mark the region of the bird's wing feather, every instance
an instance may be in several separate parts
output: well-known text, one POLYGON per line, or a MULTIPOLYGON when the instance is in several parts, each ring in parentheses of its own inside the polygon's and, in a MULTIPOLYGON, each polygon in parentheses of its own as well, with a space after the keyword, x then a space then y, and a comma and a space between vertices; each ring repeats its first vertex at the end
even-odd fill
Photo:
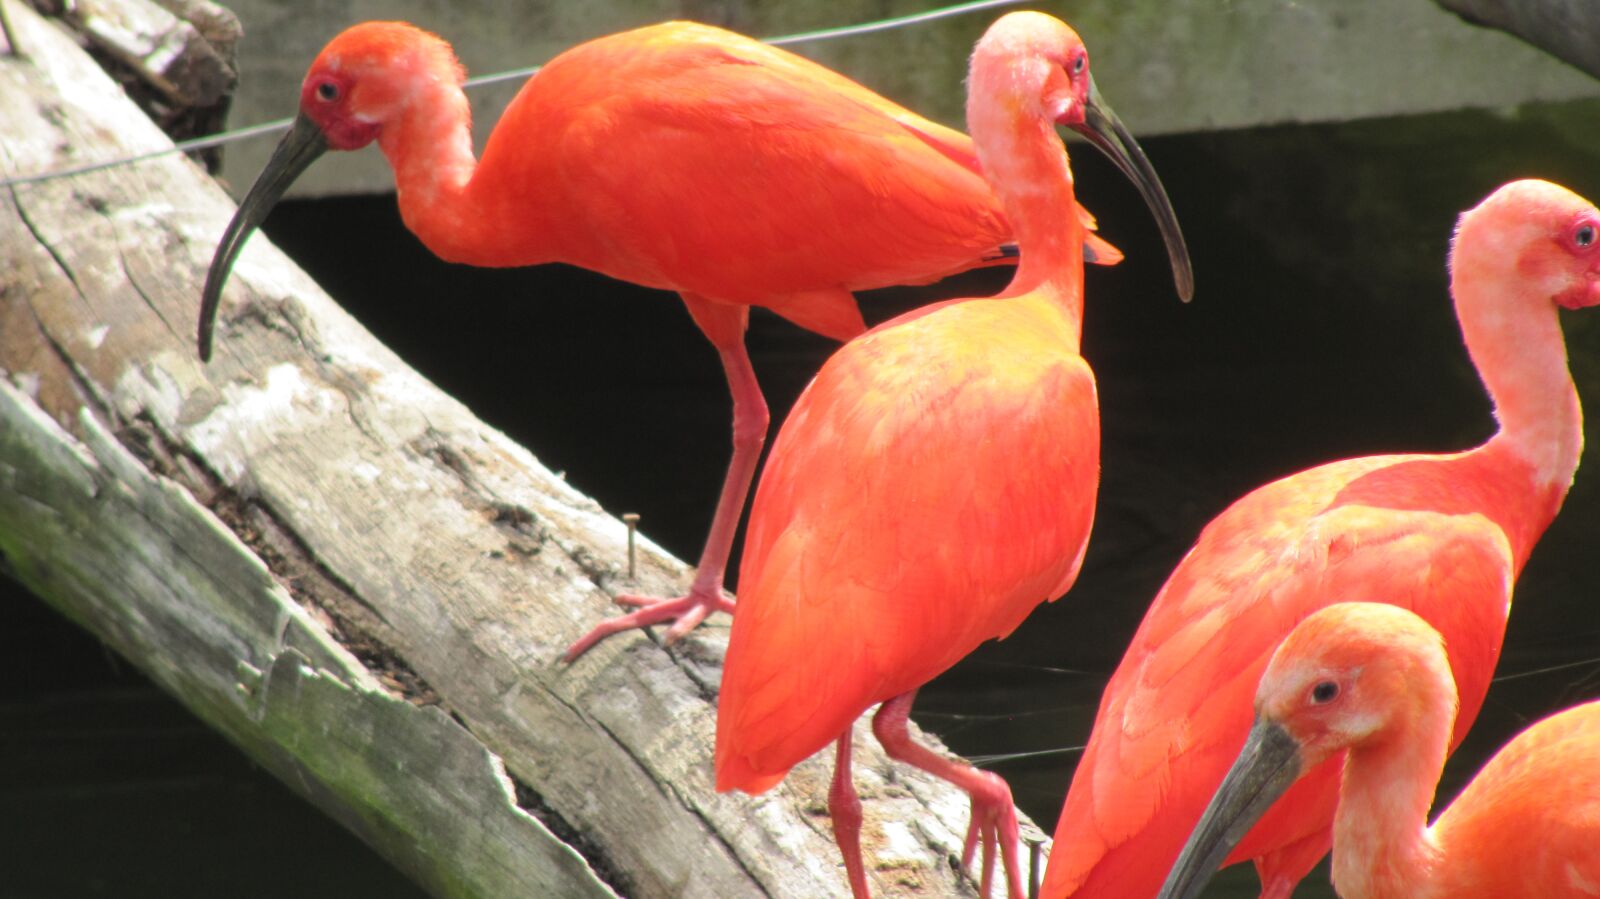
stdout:
POLYGON ((726 301, 759 303, 768 296, 843 287, 851 290, 933 280, 990 261, 1010 235, 1009 225, 980 173, 968 137, 915 115, 836 73, 793 55, 720 30, 681 24, 598 40, 550 63, 506 114, 507 134, 538 133, 537 150, 500 146, 493 137, 484 154, 534 151, 544 157, 546 196, 593 246, 574 246, 571 261, 638 282, 687 291, 726 301))
MULTIPOLYGON (((741 41, 722 45, 731 53, 752 64, 764 66, 780 74, 792 84, 813 84, 822 89, 831 91, 892 121, 952 161, 981 176, 982 169, 970 137, 962 132, 927 119, 838 73, 807 59, 760 42, 741 41)), ((1124 255, 1114 246, 1093 233, 1086 235, 1085 242, 1091 249, 1090 260, 1096 264, 1111 265, 1121 261, 1124 255)), ((1098 229, 1095 217, 1079 204, 1077 210, 1079 219, 1089 233, 1098 229)))
POLYGON ((1092 514, 1098 463, 1098 420, 1091 372, 1076 354, 1034 350, 1064 339, 1058 324, 1019 314, 1019 300, 963 302, 857 339, 831 359, 802 397, 776 440, 752 510, 718 719, 718 784, 737 787, 752 775, 782 771, 823 746, 869 705, 918 687, 985 640, 1008 633, 1034 605, 1061 592, 1076 571, 1092 514), (1019 348, 1014 356, 991 351, 1008 343, 1019 348))
MULTIPOLYGON (((1074 777, 1056 834, 1046 894, 1063 896, 1088 883, 1146 883, 1153 893, 1239 748, 1250 725, 1255 687, 1271 653, 1297 622, 1318 608, 1339 601, 1383 601, 1412 608, 1445 634, 1453 665, 1470 670, 1462 704, 1467 724, 1476 712, 1498 652, 1510 595, 1510 547, 1500 530, 1482 517, 1338 504, 1338 488, 1385 461, 1365 459, 1323 467, 1254 491, 1213 521, 1158 594, 1102 698, 1093 733, 1074 777), (1477 694, 1469 710, 1464 696, 1477 694)), ((1326 828, 1328 816, 1307 818, 1296 809, 1331 801, 1333 793, 1313 776, 1300 783, 1240 845, 1233 859, 1262 852, 1260 835, 1281 848, 1326 828)))

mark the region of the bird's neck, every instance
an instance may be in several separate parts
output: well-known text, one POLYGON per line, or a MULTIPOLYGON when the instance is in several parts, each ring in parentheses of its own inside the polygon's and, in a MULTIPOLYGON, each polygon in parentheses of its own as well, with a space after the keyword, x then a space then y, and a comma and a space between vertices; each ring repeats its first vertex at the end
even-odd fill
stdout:
POLYGON ((1568 366, 1567 353, 1556 306, 1549 299, 1527 294, 1532 288, 1506 271, 1502 255, 1491 247, 1471 252, 1462 244, 1480 237, 1465 230, 1459 236, 1451 284, 1465 343, 1490 396, 1499 428, 1483 450, 1511 455, 1530 471, 1530 489, 1548 509, 1544 525, 1553 517, 1572 482, 1583 448, 1582 411, 1568 366))
POLYGON ((1346 759, 1334 825, 1333 880, 1338 895, 1351 899, 1419 899, 1432 895, 1427 886, 1435 880, 1442 856, 1427 825, 1427 816, 1445 760, 1455 712, 1453 684, 1424 684, 1414 714, 1398 714, 1380 741, 1350 749, 1346 759))
POLYGON ((485 185, 474 152, 469 108, 465 95, 457 85, 435 81, 422 86, 403 114, 386 123, 377 141, 395 173, 398 202, 403 222, 433 253, 446 261, 489 267, 536 264, 555 257, 529 255, 530 248, 537 250, 541 242, 516 239, 532 230, 538 230, 542 204, 535 202, 510 203, 505 190, 494 190, 485 185))
POLYGON ((1070 321, 1073 339, 1080 337, 1083 311, 1083 241, 1086 233, 1077 213, 1072 176, 1063 146, 1051 123, 1037 116, 1029 117, 1003 103, 971 102, 967 118, 982 167, 1013 228, 1022 259, 1011 282, 1000 297, 1033 293, 1048 297, 1070 321))

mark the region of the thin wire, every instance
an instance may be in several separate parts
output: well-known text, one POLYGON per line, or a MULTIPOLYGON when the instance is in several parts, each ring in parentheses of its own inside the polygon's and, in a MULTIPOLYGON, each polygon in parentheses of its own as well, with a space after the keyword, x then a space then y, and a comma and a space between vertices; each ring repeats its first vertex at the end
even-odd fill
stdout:
MULTIPOLYGON (((177 142, 173 146, 105 161, 85 164, 45 172, 0 179, 0 188, 71 177, 178 153, 186 153, 250 139, 287 130, 294 120, 290 117, 177 142)), ((777 46, 835 39, 894 29, 997 7, 1017 4, 1024 0, 974 0, 924 12, 871 22, 763 39, 765 43, 777 46)), ((469 89, 530 77, 543 66, 531 66, 467 79, 463 87, 469 89)))
POLYGON ((956 722, 961 724, 982 723, 1036 717, 1057 717, 1062 714, 1087 707, 1088 702, 1047 708, 979 714, 962 712, 938 711, 918 711, 915 717, 920 720, 956 722))
POLYGON ((1590 658, 1572 662, 1559 664, 1536 669, 1497 676, 1492 679, 1492 683, 1501 683, 1577 668, 1593 666, 1600 663, 1600 658, 1590 658))
POLYGON ((974 0, 974 2, 963 3, 919 13, 851 26, 817 30, 794 35, 763 39, 767 44, 779 46, 810 41, 817 41, 877 32, 1007 5, 1013 5, 1023 0, 974 0))
POLYGON ((0 188, 66 178, 180 153, 209 148, 287 130, 293 122, 287 118, 174 143, 171 147, 158 149, 128 156, 39 173, 16 176, 0 180, 0 188))
POLYGON ((1080 753, 1085 750, 1087 746, 1079 745, 1040 750, 1003 753, 973 755, 967 759, 976 766, 987 767, 1004 762, 1080 753))

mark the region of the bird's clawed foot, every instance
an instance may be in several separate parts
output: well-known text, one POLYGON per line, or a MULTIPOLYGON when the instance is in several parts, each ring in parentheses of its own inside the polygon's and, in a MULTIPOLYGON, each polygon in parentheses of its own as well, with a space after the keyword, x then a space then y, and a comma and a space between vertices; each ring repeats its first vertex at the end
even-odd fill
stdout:
POLYGON ((667 598, 622 593, 614 598, 618 604, 636 608, 633 612, 604 621, 568 648, 562 657, 564 662, 571 663, 605 638, 624 631, 672 621, 664 636, 665 645, 672 645, 700 624, 711 612, 720 611, 733 614, 735 601, 721 590, 720 582, 703 585, 697 583, 686 596, 667 598))
POLYGON ((1007 899, 1024 899, 1021 869, 1018 856, 1019 826, 1010 789, 1002 778, 990 772, 975 772, 980 779, 980 784, 971 791, 971 817, 962 858, 963 869, 969 869, 976 849, 981 842, 983 852, 979 896, 990 897, 996 844, 998 843, 1007 882, 1007 899))

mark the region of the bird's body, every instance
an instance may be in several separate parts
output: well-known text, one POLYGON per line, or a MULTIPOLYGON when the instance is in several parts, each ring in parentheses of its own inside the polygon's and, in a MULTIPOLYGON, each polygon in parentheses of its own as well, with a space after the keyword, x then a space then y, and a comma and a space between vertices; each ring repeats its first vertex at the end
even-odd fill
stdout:
MULTIPOLYGON (((818 64, 730 32, 694 23, 666 23, 593 40, 559 55, 522 87, 475 160, 461 66, 444 40, 401 22, 368 22, 343 31, 318 55, 302 85, 301 117, 247 196, 215 256, 201 307, 200 348, 207 359, 222 283, 243 241, 296 174, 327 148, 354 150, 376 140, 393 167, 403 221, 433 253, 449 261, 493 268, 563 261, 639 284, 676 291, 720 354, 733 398, 733 454, 693 585, 682 598, 617 597, 639 611, 601 624, 567 650, 569 661, 613 632, 673 620, 668 640, 682 636, 713 610, 733 610, 721 587, 731 544, 767 430, 768 412, 742 341, 750 305, 761 305, 802 326, 842 341, 865 330, 852 290, 924 282, 1005 259, 1012 230, 980 171, 972 143, 964 134, 928 121, 818 64)), ((1092 262, 1114 263, 1121 254, 1080 228, 1092 262)), ((1092 229, 1091 217, 1074 203, 1073 216, 1092 229)))
POLYGON ((1077 324, 1044 294, 956 303, 885 325, 852 342, 826 364, 781 429, 758 491, 741 568, 745 585, 730 648, 719 716, 719 785, 758 793, 835 738, 870 705, 916 689, 985 641, 1009 633, 1038 602, 1060 595, 1075 578, 1092 521, 1098 472, 1099 421, 1092 371, 1075 351, 1077 324))
MULTIPOLYGON (((987 862, 998 839, 1015 897, 1021 889, 1015 862, 1016 821, 1009 790, 999 778, 937 756, 909 740, 904 718, 916 689, 986 640, 1008 634, 1036 604, 1062 594, 1076 577, 1092 520, 1098 474, 1098 413, 1093 374, 1078 352, 1083 308, 1083 232, 1065 154, 1052 126, 1058 120, 1105 140, 1108 115, 1092 95, 1082 43, 1063 23, 1042 14, 1012 14, 995 23, 974 52, 967 114, 984 168, 1016 229, 1023 260, 1010 287, 996 298, 951 301, 907 314, 849 342, 829 360, 801 396, 780 432, 758 489, 741 566, 742 596, 730 639, 719 703, 716 764, 718 790, 764 791, 783 778, 791 766, 836 740, 841 752, 829 805, 855 894, 866 893, 859 852, 860 811, 848 773, 852 722, 875 703, 885 703, 873 727, 890 755, 955 781, 974 797, 968 852, 981 836, 987 862)), ((1153 173, 1132 163, 1134 147, 1116 150, 1166 227, 1171 215, 1153 173)))
MULTIPOLYGON (((401 211, 409 227, 441 258, 483 266, 568 262, 638 284, 696 295, 723 305, 761 305, 792 312, 827 335, 844 340, 864 330, 849 291, 934 280, 996 259, 1011 230, 979 172, 970 138, 909 112, 837 73, 780 49, 710 26, 675 21, 595 39, 557 56, 526 83, 497 124, 477 165, 418 165, 416 178, 399 177, 401 211), (441 216, 438 197, 461 214, 441 216), (438 171, 438 187, 416 190, 438 171)), ((434 143, 408 140, 434 154, 434 143)))
MULTIPOLYGON (((1156 597, 1102 698, 1092 734, 1065 799, 1042 896, 1147 896, 1153 894, 1249 730, 1254 688, 1273 649, 1301 618, 1339 598, 1376 599, 1413 610, 1443 634, 1462 703, 1450 746, 1457 744, 1481 706, 1501 646, 1514 582, 1532 548, 1561 506, 1582 450, 1582 417, 1567 365, 1556 306, 1595 303, 1588 248, 1560 247, 1588 206, 1561 187, 1527 181, 1465 217, 1452 255, 1453 291, 1466 342, 1494 402, 1501 428, 1485 445, 1459 454, 1362 457, 1321 466, 1264 486, 1241 499, 1211 522, 1156 597), (1551 233, 1535 241, 1521 214, 1551 233), (1531 260, 1519 269, 1517 252, 1531 260)), ((1327 851, 1336 792, 1337 759, 1304 776, 1237 845, 1227 862, 1255 860, 1265 896, 1285 897, 1327 851)))
POLYGON ((1222 781, 1161 894, 1163 898, 1197 895, 1230 839, 1297 776, 1331 758, 1343 759, 1333 831, 1333 881, 1345 899, 1499 899, 1516 895, 1556 899, 1600 896, 1600 701, 1569 708, 1526 729, 1498 752, 1429 827, 1427 816, 1453 735, 1457 699, 1447 639, 1416 615, 1388 604, 1358 602, 1327 605, 1293 629, 1264 671, 1255 700, 1256 720, 1235 763, 1222 781))
MULTIPOLYGON (((1532 541, 1513 543, 1504 525, 1482 511, 1534 506, 1522 520, 1550 520, 1550 502, 1534 502, 1526 478, 1483 479, 1498 473, 1493 459, 1470 453, 1452 456, 1394 456, 1349 460, 1310 470, 1254 491, 1214 520, 1159 594, 1109 684, 1060 821, 1044 896, 1149 896, 1165 873, 1152 860, 1173 859, 1247 730, 1254 682, 1281 637, 1310 611, 1338 596, 1380 596, 1430 617, 1446 635, 1454 668, 1461 672, 1461 737, 1479 709, 1499 653, 1513 581, 1532 541)), ((1332 765, 1298 783, 1237 848, 1229 862, 1265 858, 1302 876, 1325 854, 1338 766, 1332 765)))

